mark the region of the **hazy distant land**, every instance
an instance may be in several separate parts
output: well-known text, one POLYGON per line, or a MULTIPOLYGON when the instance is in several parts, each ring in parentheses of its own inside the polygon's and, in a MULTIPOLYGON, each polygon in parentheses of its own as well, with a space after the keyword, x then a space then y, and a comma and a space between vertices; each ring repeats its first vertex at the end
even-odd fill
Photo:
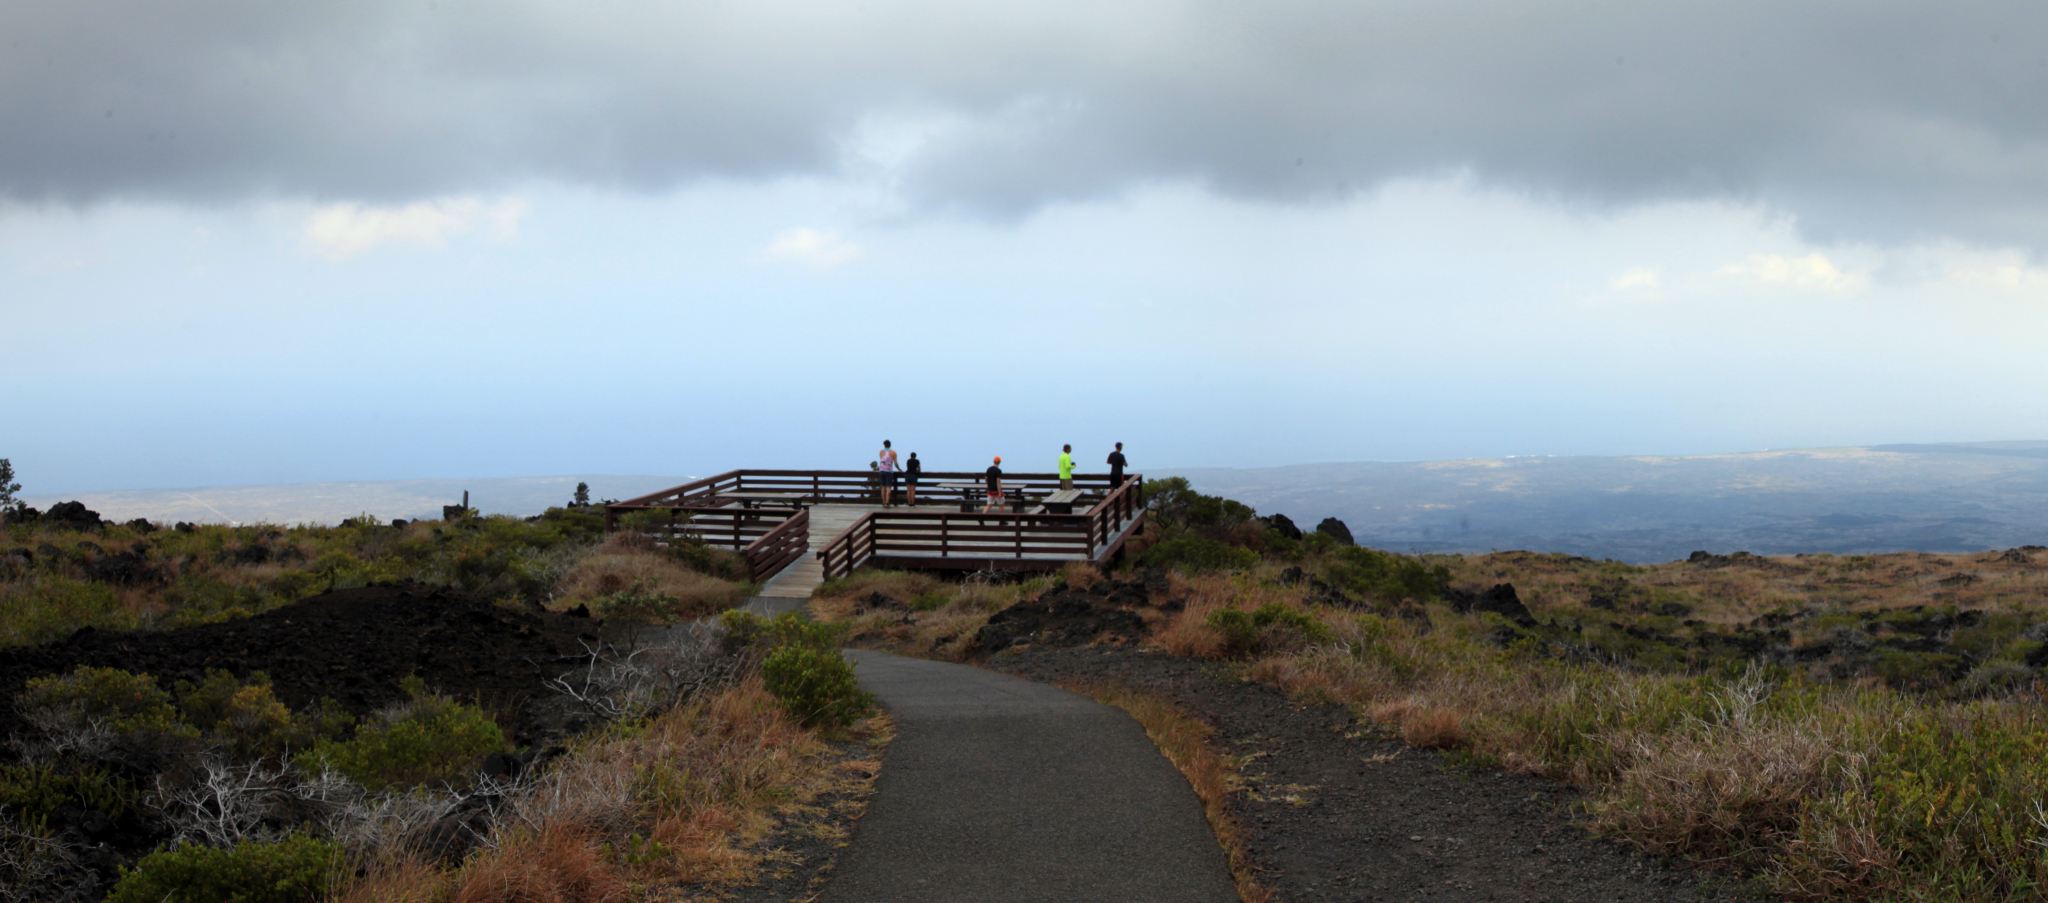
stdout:
MULTIPOLYGON (((1638 562, 1669 561, 1699 550, 1769 554, 1907 551, 1958 552, 2048 543, 2048 441, 1784 450, 1712 456, 1636 457, 1529 457, 1398 463, 1331 463, 1268 468, 1188 468, 1143 471, 1149 477, 1184 474, 1202 491, 1238 499, 1265 513, 1282 512, 1308 528, 1328 515, 1343 519, 1361 543, 1399 551, 1540 550, 1638 562)), ((529 515, 569 500, 578 481, 590 483, 593 499, 628 498, 691 480, 684 476, 581 475, 521 478, 420 480, 143 490, 26 497, 37 508, 76 498, 110 519, 146 518, 160 522, 331 523, 366 512, 383 519, 432 517, 470 491, 472 506, 486 513, 529 515)))
POLYGON ((460 503, 468 490, 471 506, 486 514, 530 515, 570 502, 578 482, 589 483, 592 500, 629 498, 696 479, 685 476, 611 475, 572 475, 518 478, 445 479, 216 487, 169 490, 136 490, 24 496, 26 503, 44 509, 57 502, 77 499, 106 518, 124 521, 142 517, 167 524, 182 521, 209 523, 331 524, 365 513, 384 519, 440 518, 442 506, 460 503))
POLYGON ((1200 491, 1238 499, 1265 513, 1281 512, 1308 528, 1329 515, 1342 519, 1361 543, 1401 551, 1541 550, 1642 563, 1678 559, 1696 550, 1789 554, 1805 552, 1969 551, 2048 543, 2048 442, 2000 442, 1771 451, 1728 455, 1668 457, 1541 457, 1402 463, 1337 463, 1249 469, 1179 468, 1200 491))

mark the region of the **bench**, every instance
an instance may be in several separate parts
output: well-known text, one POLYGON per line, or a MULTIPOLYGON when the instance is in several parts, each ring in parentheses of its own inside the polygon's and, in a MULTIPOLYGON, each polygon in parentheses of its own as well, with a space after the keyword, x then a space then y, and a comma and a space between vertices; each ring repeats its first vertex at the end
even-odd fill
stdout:
POLYGON ((1038 507, 1030 513, 1072 514, 1075 502, 1079 500, 1082 495, 1081 489, 1062 489, 1045 496, 1038 507))

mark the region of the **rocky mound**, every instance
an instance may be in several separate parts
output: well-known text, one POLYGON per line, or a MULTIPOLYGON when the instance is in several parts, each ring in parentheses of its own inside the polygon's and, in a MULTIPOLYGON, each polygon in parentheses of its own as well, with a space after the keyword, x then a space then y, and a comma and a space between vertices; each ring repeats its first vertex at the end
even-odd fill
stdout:
POLYGON ((154 674, 166 689, 179 680, 200 681, 208 669, 223 669, 243 678, 260 669, 272 677, 277 698, 297 710, 330 696, 359 716, 405 697, 398 681, 416 673, 433 689, 492 708, 516 744, 534 740, 545 681, 583 662, 581 639, 594 640, 595 622, 569 616, 513 610, 478 601, 455 589, 400 582, 332 592, 250 618, 166 631, 113 633, 86 629, 56 644, 7 651, 0 658, 0 737, 22 727, 11 701, 29 679, 87 665, 154 674))
MULTIPOLYGON (((1165 572, 1150 568, 1126 580, 1103 579, 1084 589, 1059 586, 1035 599, 1024 601, 994 614, 976 634, 974 648, 985 654, 1023 645, 1067 647, 1097 644, 1127 644, 1140 638, 1148 631, 1143 618, 1134 610, 1151 606, 1155 593, 1164 593, 1169 587, 1165 572)), ((1178 607, 1170 603, 1160 607, 1170 609, 1178 607)))

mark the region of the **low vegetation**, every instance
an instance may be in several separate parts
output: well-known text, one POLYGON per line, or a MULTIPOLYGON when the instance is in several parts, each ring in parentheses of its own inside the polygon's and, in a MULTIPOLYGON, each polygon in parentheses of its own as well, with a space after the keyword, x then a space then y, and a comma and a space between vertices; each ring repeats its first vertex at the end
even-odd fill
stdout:
POLYGON ((46 643, 82 630, 162 630, 256 616, 327 591, 398 580, 451 586, 481 618, 492 610, 466 599, 590 616, 550 620, 588 630, 585 656, 552 683, 562 728, 537 745, 515 746, 496 701, 449 696, 415 676, 371 694, 398 701, 364 715, 328 698, 296 710, 279 699, 269 674, 214 670, 176 682, 118 668, 86 667, 30 678, 12 700, 23 728, 0 753, 0 901, 481 901, 667 899, 749 881, 768 852, 755 847, 777 821, 844 777, 827 741, 870 731, 868 698, 855 687, 829 627, 779 623, 728 632, 713 623, 644 633, 644 625, 681 624, 729 609, 749 592, 738 557, 678 538, 658 543, 634 528, 607 536, 595 508, 557 508, 538 518, 470 517, 449 522, 385 524, 367 516, 333 527, 106 524, 64 505, 42 513, 9 503, 0 515, 0 646, 46 643))
POLYGON ((382 522, 366 515, 332 527, 302 525, 295 527, 132 523, 104 523, 81 507, 75 511, 0 515, 0 647, 49 642, 86 627, 108 630, 160 629, 248 617, 330 590, 401 580, 454 586, 503 604, 614 612, 634 620, 670 622, 715 614, 746 597, 745 568, 738 556, 681 539, 660 543, 633 528, 605 535, 602 512, 594 508, 554 508, 535 518, 475 517, 449 522, 382 522))
MULTIPOLYGON (((1963 555, 1788 556, 1708 555, 1651 567, 1528 552, 1412 557, 1350 546, 1329 533, 1291 531, 1239 504, 1201 496, 1182 485, 1147 486, 1156 514, 1146 536, 1128 551, 1125 579, 1147 574, 1146 642, 1172 654, 1213 659, 1307 700, 1342 704, 1389 734, 1464 762, 1547 776, 1587 789, 1586 815, 1592 827, 1652 852, 1756 876, 1789 898, 1850 900, 2026 900, 2048 885, 2048 698, 2048 550, 2031 548, 1963 555)), ((977 629, 1006 604, 1097 578, 1071 572, 1000 587, 945 583, 912 574, 858 573, 822 589, 813 606, 870 645, 944 658, 974 657, 977 629)))

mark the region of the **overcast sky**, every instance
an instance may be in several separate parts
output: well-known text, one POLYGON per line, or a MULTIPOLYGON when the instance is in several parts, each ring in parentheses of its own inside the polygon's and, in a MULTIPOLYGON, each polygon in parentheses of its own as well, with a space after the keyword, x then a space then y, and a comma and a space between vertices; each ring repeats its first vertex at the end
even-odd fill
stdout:
POLYGON ((739 466, 862 467, 885 436, 941 469, 979 469, 993 453, 1036 470, 1069 441, 1090 461, 1122 439, 1141 468, 1548 454, 1688 453, 1825 445, 2046 437, 2048 269, 2048 7, 2010 2, 1405 2, 863 3, 185 2, 0 2, 0 445, 31 493, 307 481, 591 473, 707 473, 739 466))

